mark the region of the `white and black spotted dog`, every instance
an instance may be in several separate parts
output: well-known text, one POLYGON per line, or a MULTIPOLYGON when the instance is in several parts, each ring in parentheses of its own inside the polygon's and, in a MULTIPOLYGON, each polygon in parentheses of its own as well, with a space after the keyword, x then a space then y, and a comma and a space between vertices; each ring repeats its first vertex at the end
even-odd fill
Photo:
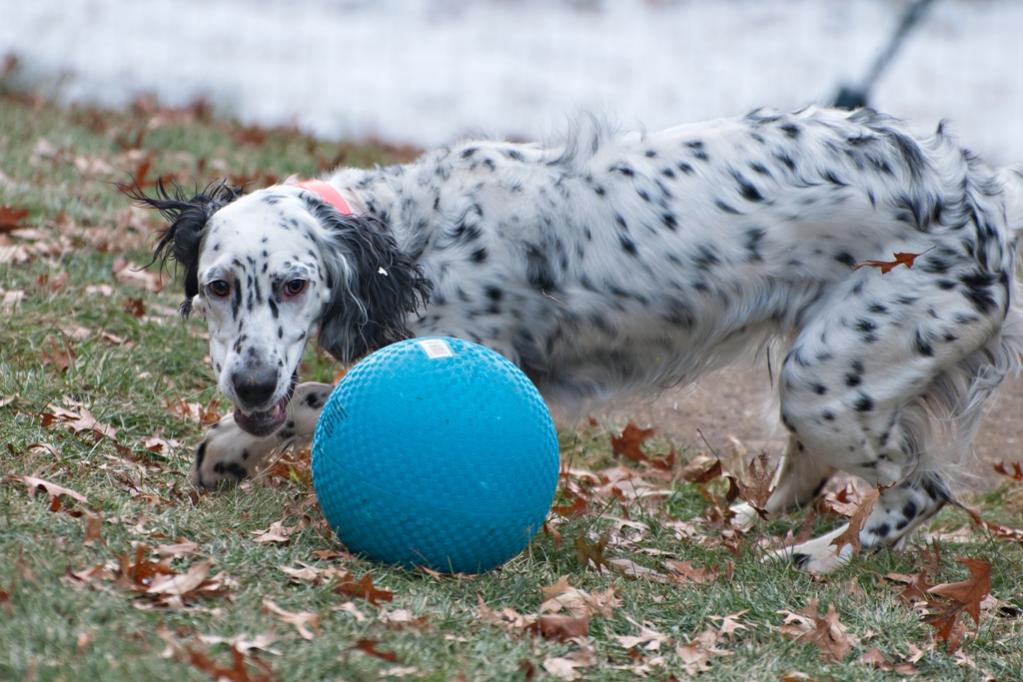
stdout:
MULTIPOLYGON (((876 112, 809 109, 790 114, 759 110, 741 118, 686 125, 652 133, 613 134, 587 125, 560 146, 474 141, 430 152, 411 164, 369 170, 341 169, 322 181, 276 185, 244 195, 220 183, 189 199, 178 191, 140 198, 170 220, 156 254, 173 257, 185 271, 184 313, 195 309, 209 322, 210 353, 221 391, 235 404, 234 414, 215 425, 197 449, 192 480, 207 487, 251 475, 267 453, 292 439, 309 438, 330 386, 296 383, 300 358, 310 336, 342 363, 410 335, 452 335, 488 345, 519 364, 549 399, 652 390, 689 381, 751 347, 776 339, 788 350, 777 378, 781 417, 790 440, 767 511, 773 513, 811 501, 835 470, 849 472, 885 489, 859 536, 864 549, 894 545, 951 499, 948 482, 963 469, 984 399, 1019 362, 1023 336, 1015 291, 1016 237, 1023 224, 1023 176, 1018 170, 993 170, 944 133, 915 138, 903 123, 876 112), (890 260, 896 251, 920 254, 912 268, 854 268, 869 259, 890 260)), ((848 559, 829 544, 840 529, 785 551, 810 571, 826 572, 848 559)))

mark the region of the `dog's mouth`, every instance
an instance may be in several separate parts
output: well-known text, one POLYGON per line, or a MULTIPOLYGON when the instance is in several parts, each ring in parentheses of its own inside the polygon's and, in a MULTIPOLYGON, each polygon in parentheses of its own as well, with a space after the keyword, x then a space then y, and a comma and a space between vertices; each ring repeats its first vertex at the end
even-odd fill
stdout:
POLYGON ((233 413, 236 424, 244 431, 254 436, 261 437, 269 436, 279 429, 285 422, 287 418, 287 406, 292 398, 297 381, 297 374, 293 374, 289 388, 285 396, 268 410, 260 411, 244 412, 236 407, 233 413))

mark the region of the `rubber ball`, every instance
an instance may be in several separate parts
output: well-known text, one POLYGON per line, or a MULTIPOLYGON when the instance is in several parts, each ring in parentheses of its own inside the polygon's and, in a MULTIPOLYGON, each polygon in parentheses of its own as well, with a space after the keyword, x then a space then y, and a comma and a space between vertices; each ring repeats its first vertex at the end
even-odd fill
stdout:
POLYGON ((313 483, 322 511, 343 544, 351 551, 382 563, 425 567, 441 572, 478 573, 497 567, 521 552, 541 526, 552 503, 558 479, 559 451, 556 430, 547 406, 532 383, 512 362, 488 348, 453 337, 413 338, 384 347, 359 361, 336 386, 323 408, 314 435, 312 450, 313 483))

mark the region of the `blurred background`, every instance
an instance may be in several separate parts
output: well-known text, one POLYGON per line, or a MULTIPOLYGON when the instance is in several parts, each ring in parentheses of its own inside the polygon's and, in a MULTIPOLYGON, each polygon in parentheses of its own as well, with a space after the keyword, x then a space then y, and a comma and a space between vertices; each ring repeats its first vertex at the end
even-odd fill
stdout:
MULTIPOLYGON (((93 187, 88 180, 145 176, 151 160, 180 180, 204 182, 225 173, 234 183, 263 186, 278 180, 271 168, 295 168, 295 147, 272 141, 257 127, 293 126, 323 139, 307 139, 302 164, 317 158, 315 168, 413 158, 417 150, 473 134, 532 140, 555 134, 585 110, 624 128, 653 128, 742 113, 759 106, 787 108, 863 100, 928 132, 945 118, 964 143, 996 165, 1023 161, 1023 0, 0 0, 0 85, 54 100, 92 105, 117 114, 113 122, 83 106, 71 109, 70 119, 109 139, 95 149, 122 149, 115 157, 83 157, 84 131, 40 108, 39 139, 23 141, 31 153, 16 163, 13 138, 3 144, 4 107, 15 100, 0 100, 0 191, 7 185, 11 202, 80 206, 97 230, 111 229, 111 212, 88 213, 93 200, 60 203, 60 192, 34 190, 62 182, 71 196, 98 191, 100 208, 114 196, 107 185, 93 187), (213 128, 231 118, 253 130, 229 129, 226 151, 206 137, 199 113, 214 111, 213 128), (184 118, 165 117, 170 129, 160 138, 155 103, 187 110, 184 118)), ((618 404, 600 420, 649 422, 688 442, 727 445, 733 435, 752 449, 775 445, 762 427, 770 390, 767 367, 735 367, 649 402, 618 404)), ((1012 381, 981 431, 977 450, 991 460, 1019 451, 1023 380, 1012 381)), ((13 131, 22 126, 11 109, 13 131)))
MULTIPOLYGON (((76 0, 0 0, 0 53, 20 58, 19 78, 59 99, 118 106, 142 94, 154 95, 165 105, 183 105, 200 98, 246 124, 292 124, 326 138, 377 138, 391 143, 427 146, 449 142, 468 133, 532 139, 555 131, 580 110, 595 112, 624 127, 654 127, 740 113, 761 105, 785 108, 833 101, 841 85, 860 87, 915 0, 76 0)), ((1021 0, 932 0, 901 40, 869 91, 869 104, 929 129, 947 117, 967 144, 995 163, 1023 160, 1023 8, 1021 0)))

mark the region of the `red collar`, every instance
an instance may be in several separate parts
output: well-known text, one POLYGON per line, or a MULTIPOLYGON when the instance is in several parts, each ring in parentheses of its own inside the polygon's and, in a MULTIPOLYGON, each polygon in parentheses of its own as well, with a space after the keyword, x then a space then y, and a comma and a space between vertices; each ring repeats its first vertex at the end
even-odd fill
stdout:
POLYGON ((301 181, 290 179, 285 184, 296 186, 316 194, 322 200, 334 207, 337 211, 343 215, 351 215, 352 211, 349 205, 337 189, 328 183, 322 180, 312 179, 301 181))

